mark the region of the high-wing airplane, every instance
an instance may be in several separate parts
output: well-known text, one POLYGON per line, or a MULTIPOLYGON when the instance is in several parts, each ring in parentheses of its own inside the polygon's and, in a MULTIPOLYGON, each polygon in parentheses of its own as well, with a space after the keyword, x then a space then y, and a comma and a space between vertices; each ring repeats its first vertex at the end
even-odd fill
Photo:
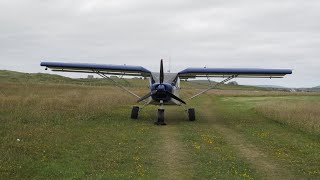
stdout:
MULTIPOLYGON (((186 102, 207 92, 235 78, 282 78, 288 74, 292 74, 292 70, 288 69, 267 69, 245 68, 188 68, 177 73, 164 73, 163 60, 161 60, 160 69, 160 73, 152 72, 140 66, 114 65, 95 64, 75 63, 47 62, 41 62, 41 66, 46 67, 46 71, 49 67, 52 71, 85 73, 95 73, 102 77, 111 80, 116 85, 137 98, 137 102, 144 102, 144 105, 140 109, 139 105, 132 108, 131 117, 133 119, 138 119, 140 110, 147 105, 151 104, 159 106, 158 113, 157 125, 167 125, 164 121, 164 105, 186 105, 186 102), (224 80, 214 85, 210 85, 207 89, 185 100, 180 99, 180 81, 181 79, 185 80, 199 77, 206 78, 210 81, 211 77, 220 78, 224 78, 224 80), (134 93, 107 75, 132 76, 149 78, 150 82, 150 92, 142 97, 134 93)), ((196 119, 195 114, 195 109, 193 108, 186 109, 190 121, 194 121, 196 119)))

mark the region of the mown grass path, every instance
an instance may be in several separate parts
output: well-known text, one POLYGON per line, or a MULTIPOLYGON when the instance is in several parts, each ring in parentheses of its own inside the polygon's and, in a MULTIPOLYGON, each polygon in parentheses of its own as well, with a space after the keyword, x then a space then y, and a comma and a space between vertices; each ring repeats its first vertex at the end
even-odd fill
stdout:
POLYGON ((320 144, 316 136, 303 132, 284 124, 280 124, 276 121, 269 119, 254 111, 253 107, 255 104, 239 101, 237 97, 220 97, 207 95, 189 104, 198 110, 197 121, 193 122, 189 122, 182 109, 183 108, 171 107, 166 108, 166 119, 169 126, 159 127, 156 128, 157 135, 159 140, 156 147, 157 157, 157 162, 154 167, 156 167, 157 174, 160 179, 310 179, 318 177, 319 167, 319 154, 320 144))
POLYGON ((256 170, 261 176, 271 179, 278 179, 282 177, 293 178, 292 174, 286 169, 273 160, 260 148, 253 144, 249 141, 240 133, 236 131, 229 126, 223 121, 217 117, 217 111, 214 107, 215 105, 210 97, 208 100, 203 103, 201 110, 202 115, 208 123, 212 129, 222 135, 225 140, 226 140, 228 144, 232 146, 240 157, 245 159, 246 161, 250 163, 252 168, 256 170))
POLYGON ((233 146, 233 149, 236 150, 239 158, 244 158, 247 162, 251 164, 250 167, 257 171, 261 178, 274 179, 297 179, 314 178, 319 177, 319 153, 320 147, 319 138, 315 135, 304 132, 288 125, 280 123, 275 120, 269 119, 254 111, 254 108, 257 102, 253 103, 246 101, 239 101, 244 98, 228 97, 206 97, 211 101, 201 100, 205 103, 200 108, 204 116, 203 119, 212 126, 212 129, 222 135, 229 145, 233 146))
POLYGON ((223 179, 230 178, 237 179, 258 177, 248 167, 245 162, 235 156, 235 154, 227 143, 209 126, 205 119, 199 118, 199 121, 192 122, 188 121, 184 111, 181 108, 171 107, 167 109, 167 118, 168 126, 164 127, 159 127, 159 135, 163 140, 161 149, 159 148, 163 155, 160 162, 163 166, 167 166, 167 169, 163 170, 162 175, 163 173, 162 179, 223 179))
POLYGON ((162 169, 159 175, 161 179, 187 179, 193 175, 192 166, 192 162, 190 158, 190 155, 188 151, 181 141, 179 137, 181 135, 176 127, 174 126, 167 126, 159 127, 159 137, 161 137, 162 144, 159 148, 158 156, 162 160, 158 161, 161 163, 159 167, 162 169))

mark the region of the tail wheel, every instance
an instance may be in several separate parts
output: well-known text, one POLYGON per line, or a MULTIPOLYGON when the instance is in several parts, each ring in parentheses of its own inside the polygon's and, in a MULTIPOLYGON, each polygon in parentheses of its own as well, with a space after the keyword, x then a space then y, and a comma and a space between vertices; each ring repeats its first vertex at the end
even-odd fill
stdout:
POLYGON ((195 121, 196 120, 195 115, 195 109, 194 108, 190 108, 189 110, 188 108, 188 113, 189 121, 195 121))
POLYGON ((132 108, 131 119, 138 119, 139 113, 140 108, 137 106, 135 106, 132 108))

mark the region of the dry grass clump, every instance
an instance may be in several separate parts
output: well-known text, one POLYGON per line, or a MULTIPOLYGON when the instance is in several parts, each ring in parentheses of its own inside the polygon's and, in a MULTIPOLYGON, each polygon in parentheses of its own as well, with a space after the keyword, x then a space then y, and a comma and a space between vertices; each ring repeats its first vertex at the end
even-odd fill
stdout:
MULTIPOLYGON (((218 96, 223 97, 271 97, 290 96, 319 96, 320 94, 320 93, 314 92, 295 92, 275 91, 269 91, 249 90, 226 90, 216 89, 212 89, 212 90, 205 93, 205 94, 218 96)), ((184 88, 181 92, 183 98, 187 98, 191 97, 199 92, 201 92, 205 89, 191 89, 184 88)))
POLYGON ((273 101, 268 101, 258 105, 254 109, 261 113, 264 115, 264 116, 289 125, 310 132, 320 134, 320 102, 314 101, 297 101, 271 100, 273 101))
POLYGON ((264 96, 306 96, 316 96, 320 95, 320 93, 314 93, 306 92, 308 93, 300 92, 294 92, 276 91, 271 91, 245 90, 214 90, 210 91, 210 93, 218 96, 229 97, 252 97, 250 96, 254 97, 259 96, 259 97, 264 96))
MULTIPOLYGON (((104 113, 112 113, 112 107, 116 107, 135 103, 135 98, 127 95, 117 88, 115 87, 95 87, 95 88, 83 86, 64 85, 56 86, 50 85, 30 84, 22 88, 21 85, 15 84, 1 84, 0 103, 1 114, 3 114, 2 119, 12 120, 27 121, 31 120, 34 121, 44 122, 48 119, 53 118, 59 119, 64 116, 67 119, 84 117, 86 118, 104 113)), ((142 91, 137 93, 143 93, 142 91)))

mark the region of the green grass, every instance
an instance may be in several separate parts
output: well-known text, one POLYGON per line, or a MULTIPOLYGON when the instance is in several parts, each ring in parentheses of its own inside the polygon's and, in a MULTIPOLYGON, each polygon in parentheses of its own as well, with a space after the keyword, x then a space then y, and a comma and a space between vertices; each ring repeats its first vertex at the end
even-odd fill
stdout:
MULTIPOLYGON (((258 87, 252 86, 240 85, 236 85, 224 84, 222 85, 217 87, 217 89, 230 90, 240 90, 257 91, 270 91, 269 89, 265 88, 258 87)), ((186 81, 188 82, 182 81, 183 86, 191 86, 192 89, 207 89, 210 84, 207 80, 193 80, 189 81, 186 81)), ((215 84, 216 84, 216 82, 212 83, 215 84)))
POLYGON ((320 176, 320 156, 319 152, 320 148, 320 137, 316 134, 304 132, 303 129, 282 122, 282 119, 271 119, 262 115, 258 112, 256 112, 254 108, 266 100, 271 101, 277 99, 277 100, 304 101, 309 101, 311 104, 315 99, 319 99, 319 97, 307 97, 304 96, 300 97, 259 97, 245 98, 241 97, 237 98, 220 98, 215 100, 219 114, 219 119, 246 136, 249 140, 260 146, 273 159, 280 162, 284 166, 296 173, 296 175, 302 175, 311 178, 315 178, 320 176))
POLYGON ((215 178, 216 179, 251 179, 259 177, 259 173, 249 166, 249 164, 243 159, 237 156, 236 152, 225 140, 222 135, 212 130, 212 127, 208 126, 208 124, 200 123, 194 123, 194 125, 186 124, 181 125, 180 129, 182 138, 182 141, 192 153, 191 154, 194 163, 193 165, 195 169, 194 178, 209 179, 215 178))
MULTIPOLYGON (((51 86, 33 86, 26 90, 22 85, 19 94, 12 93, 11 88, 7 87, 5 91, 6 96, 1 98, 1 118, 0 141, 2 145, 0 149, 0 172, 2 178, 38 178, 42 179, 51 178, 102 178, 123 179, 143 177, 155 177, 157 173, 148 167, 154 161, 150 149, 155 148, 155 127, 146 122, 149 116, 147 113, 141 121, 134 122, 129 119, 130 106, 126 105, 126 101, 118 100, 119 95, 114 94, 113 100, 109 97, 98 101, 104 94, 102 93, 95 99, 93 94, 100 90, 91 91, 85 87, 60 87, 53 90, 51 86), (90 97, 86 99, 81 97, 86 95, 90 97)), ((108 90, 107 94, 112 95, 108 90)))
POLYGON ((304 96, 298 97, 293 96, 293 97, 280 98, 276 98, 265 100, 262 104, 261 102, 255 107, 255 111, 266 117, 274 120, 280 123, 283 123, 290 126, 307 132, 317 134, 315 135, 320 135, 320 96, 312 97, 308 96, 304 96))
MULTIPOLYGON (((62 78, 48 75, 29 75, 5 73, 0 70, 0 171, 1 179, 262 179, 285 179, 289 178, 302 179, 318 179, 320 175, 320 138, 317 131, 308 131, 309 120, 304 118, 305 126, 297 126, 294 122, 304 117, 300 111, 301 116, 295 115, 296 109, 286 108, 274 104, 301 104, 313 107, 311 111, 303 110, 310 117, 316 117, 318 112, 318 102, 320 98, 319 94, 298 94, 260 91, 245 89, 240 90, 214 91, 190 102, 189 106, 197 109, 197 121, 189 122, 184 111, 181 107, 169 107, 166 111, 167 127, 160 127, 153 125, 156 115, 157 106, 148 106, 141 112, 140 120, 134 121, 130 119, 131 106, 135 104, 136 99, 99 79, 103 85, 93 87, 88 84, 81 84, 82 80, 75 80, 66 78, 64 83, 60 83, 62 78), (266 112, 261 109, 271 104, 276 108, 266 112), (270 116, 279 111, 283 112, 289 116, 270 116), (38 76, 50 76, 41 80, 37 80, 38 76), (13 81, 8 76, 18 79, 13 81)), ((146 82, 142 80, 130 80, 132 90, 140 95, 145 94, 149 89, 143 89, 146 82)), ((183 93, 184 98, 196 93, 198 87, 194 86, 183 93)))

